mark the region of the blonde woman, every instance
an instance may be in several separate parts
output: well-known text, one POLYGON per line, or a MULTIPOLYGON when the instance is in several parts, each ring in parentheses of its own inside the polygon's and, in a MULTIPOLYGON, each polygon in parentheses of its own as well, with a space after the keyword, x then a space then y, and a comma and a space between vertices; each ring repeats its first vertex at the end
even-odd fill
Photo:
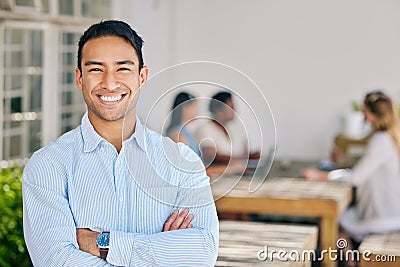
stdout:
POLYGON ((400 230, 400 130, 398 114, 398 109, 391 99, 385 94, 379 91, 375 91, 366 95, 364 102, 363 109, 366 121, 370 122, 374 131, 364 155, 352 170, 346 170, 342 169, 329 172, 323 172, 319 170, 311 169, 303 170, 302 176, 309 180, 337 180, 350 182, 357 187, 357 195, 355 205, 347 210, 340 218, 340 225, 351 238, 358 244, 366 234, 400 230))

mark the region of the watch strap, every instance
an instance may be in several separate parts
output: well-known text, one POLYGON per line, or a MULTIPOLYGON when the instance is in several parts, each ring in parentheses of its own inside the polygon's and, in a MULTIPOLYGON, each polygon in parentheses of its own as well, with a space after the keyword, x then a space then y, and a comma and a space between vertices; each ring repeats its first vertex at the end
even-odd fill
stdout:
POLYGON ((108 248, 104 249, 99 249, 100 254, 100 258, 102 259, 106 259, 108 252, 108 248))

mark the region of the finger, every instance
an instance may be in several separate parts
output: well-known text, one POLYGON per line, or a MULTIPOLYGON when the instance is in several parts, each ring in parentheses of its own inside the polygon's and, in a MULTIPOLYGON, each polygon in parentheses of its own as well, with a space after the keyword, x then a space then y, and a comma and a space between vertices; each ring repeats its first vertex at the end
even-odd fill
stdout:
POLYGON ((184 220, 187 216, 189 212, 189 210, 190 209, 186 208, 182 211, 181 211, 174 221, 171 226, 171 230, 175 230, 179 229, 184 220))
POLYGON ((190 223, 187 228, 192 228, 194 226, 190 223))
POLYGON ((180 228, 180 229, 184 229, 188 228, 189 223, 190 224, 194 217, 193 214, 189 214, 184 220, 181 225, 180 228))
POLYGON ((163 231, 167 231, 171 230, 171 226, 176 219, 178 215, 178 210, 174 210, 169 218, 165 223, 164 226, 163 231))
POLYGON ((171 230, 171 226, 176 219, 179 213, 179 211, 178 210, 174 210, 170 216, 169 218, 164 225, 164 230, 167 231, 171 230))

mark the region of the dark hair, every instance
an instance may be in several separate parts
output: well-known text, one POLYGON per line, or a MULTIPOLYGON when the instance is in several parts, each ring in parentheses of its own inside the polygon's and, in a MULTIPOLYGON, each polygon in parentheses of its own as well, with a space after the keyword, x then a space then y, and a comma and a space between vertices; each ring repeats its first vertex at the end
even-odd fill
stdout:
POLYGON ((229 92, 225 91, 221 91, 214 95, 211 100, 209 106, 209 111, 214 114, 223 107, 226 102, 232 99, 232 94, 229 92))
POLYGON ((142 51, 143 39, 126 23, 121 21, 115 20, 108 20, 94 24, 87 29, 81 37, 78 43, 77 68, 82 72, 81 59, 82 61, 82 50, 85 43, 92 39, 107 36, 114 36, 122 38, 129 42, 135 50, 138 58, 140 71, 144 64, 143 59, 142 51))
POLYGON ((187 103, 189 103, 195 99, 194 96, 191 95, 185 92, 181 92, 176 96, 171 109, 172 110, 171 121, 169 126, 167 129, 166 134, 176 126, 180 124, 182 119, 182 113, 183 105, 187 103))

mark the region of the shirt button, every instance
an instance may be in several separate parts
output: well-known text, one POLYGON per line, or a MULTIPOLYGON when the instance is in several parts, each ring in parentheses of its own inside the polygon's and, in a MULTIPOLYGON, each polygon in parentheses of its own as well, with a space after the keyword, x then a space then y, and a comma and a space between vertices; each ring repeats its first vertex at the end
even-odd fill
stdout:
POLYGON ((121 202, 123 202, 123 198, 121 196, 119 200, 121 202))

